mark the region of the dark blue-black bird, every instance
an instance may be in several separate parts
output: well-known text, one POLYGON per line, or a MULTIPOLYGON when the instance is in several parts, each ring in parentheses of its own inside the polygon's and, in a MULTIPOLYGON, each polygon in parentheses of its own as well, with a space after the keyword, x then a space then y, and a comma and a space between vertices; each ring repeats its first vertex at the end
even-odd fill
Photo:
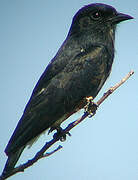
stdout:
POLYGON ((104 84, 110 73, 114 57, 114 48, 115 32, 117 24, 126 20, 132 19, 132 17, 128 15, 117 12, 116 9, 108 5, 99 3, 95 3, 86 6, 79 10, 74 17, 68 34, 66 39, 55 56, 51 61, 40 78, 33 91, 31 97, 15 130, 5 150, 5 152, 8 157, 3 173, 5 174, 11 171, 15 166, 22 152, 26 146, 37 138, 41 133, 50 128, 51 130, 59 128, 61 123, 74 113, 85 106, 85 97, 92 96, 94 99, 104 84))

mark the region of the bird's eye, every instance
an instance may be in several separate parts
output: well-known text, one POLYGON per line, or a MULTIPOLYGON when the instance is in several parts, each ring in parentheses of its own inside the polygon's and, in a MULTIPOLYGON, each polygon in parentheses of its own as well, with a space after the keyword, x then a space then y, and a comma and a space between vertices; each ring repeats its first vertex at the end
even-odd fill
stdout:
POLYGON ((96 11, 92 13, 91 12, 91 17, 93 20, 97 20, 101 18, 101 12, 100 11, 96 11))

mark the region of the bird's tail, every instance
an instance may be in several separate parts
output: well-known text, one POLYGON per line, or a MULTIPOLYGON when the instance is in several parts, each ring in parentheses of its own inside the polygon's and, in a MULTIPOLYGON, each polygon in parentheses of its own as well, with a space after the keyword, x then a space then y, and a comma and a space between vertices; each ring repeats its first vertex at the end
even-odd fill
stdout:
POLYGON ((8 155, 8 158, 3 171, 2 176, 4 176, 9 173, 10 173, 10 172, 15 166, 21 154, 25 147, 24 146, 22 147, 17 151, 14 153, 10 153, 12 154, 8 155))

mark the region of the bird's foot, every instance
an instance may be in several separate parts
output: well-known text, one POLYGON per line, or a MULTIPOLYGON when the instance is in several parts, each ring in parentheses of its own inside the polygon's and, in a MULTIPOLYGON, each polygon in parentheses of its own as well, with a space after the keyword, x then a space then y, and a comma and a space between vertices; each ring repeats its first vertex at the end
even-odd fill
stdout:
POLYGON ((66 140, 66 136, 69 135, 70 136, 72 135, 68 132, 65 132, 61 127, 58 127, 54 128, 58 131, 53 135, 53 138, 58 139, 63 142, 64 141, 66 140))
POLYGON ((93 97, 91 96, 87 97, 86 98, 87 103, 84 107, 85 113, 86 111, 89 115, 89 119, 90 118, 94 115, 95 115, 96 111, 98 107, 98 105, 97 104, 93 102, 93 97))
POLYGON ((53 128, 52 126, 48 131, 48 135, 55 130, 54 126, 53 128))

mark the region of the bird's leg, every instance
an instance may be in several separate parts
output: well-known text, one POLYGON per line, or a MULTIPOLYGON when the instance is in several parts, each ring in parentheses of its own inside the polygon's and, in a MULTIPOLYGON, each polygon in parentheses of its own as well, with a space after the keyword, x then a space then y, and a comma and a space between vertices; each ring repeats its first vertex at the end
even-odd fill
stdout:
POLYGON ((52 136, 57 139, 58 139, 63 142, 64 141, 66 140, 66 135, 72 136, 71 135, 69 132, 65 132, 60 126, 58 127, 54 128, 58 131, 52 136))
POLYGON ((88 113, 90 118, 95 114, 98 107, 98 105, 97 104, 93 102, 93 97, 92 96, 86 97, 87 104, 84 106, 85 113, 86 111, 88 113))
POLYGON ((55 130, 54 126, 53 128, 52 126, 48 131, 48 135, 55 130))

